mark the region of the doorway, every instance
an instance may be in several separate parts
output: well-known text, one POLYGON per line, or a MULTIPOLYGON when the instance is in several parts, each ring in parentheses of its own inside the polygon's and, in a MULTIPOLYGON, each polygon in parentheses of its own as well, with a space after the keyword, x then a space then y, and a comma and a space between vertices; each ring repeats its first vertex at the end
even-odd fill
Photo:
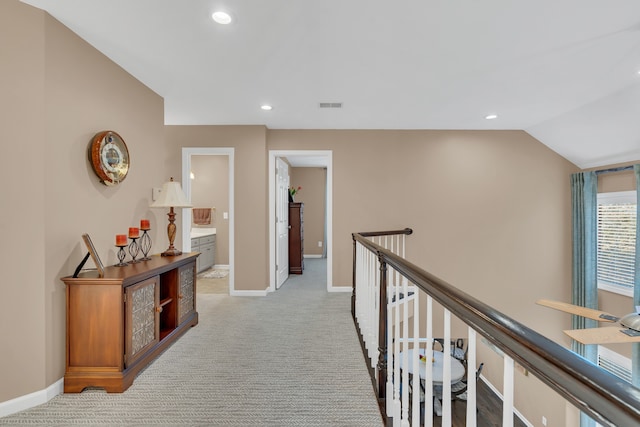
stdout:
POLYGON ((289 164, 279 157, 276 160, 275 216, 276 226, 275 246, 276 258, 276 281, 275 285, 277 290, 288 279, 289 273, 289 235, 290 223, 288 215, 289 209, 289 187, 290 185, 289 164))
MULTIPOLYGON (((228 224, 228 253, 229 271, 228 278, 230 295, 235 295, 234 276, 234 180, 234 148, 204 147, 182 147, 182 183, 183 189, 189 200, 191 200, 192 188, 191 178, 192 162, 192 156, 226 156, 228 160, 228 218, 224 219, 228 224)), ((182 238, 184 250, 191 251, 191 208, 182 208, 182 238)))
POLYGON ((270 250, 269 263, 270 267, 269 278, 269 292, 275 291, 277 282, 277 261, 278 253, 277 249, 278 231, 276 214, 277 194, 277 159, 286 159, 294 167, 324 167, 327 171, 326 175, 325 228, 326 269, 327 291, 335 291, 342 290, 333 288, 332 275, 332 214, 333 210, 332 203, 333 198, 332 191, 333 186, 332 155, 332 150, 269 150, 269 246, 270 250))

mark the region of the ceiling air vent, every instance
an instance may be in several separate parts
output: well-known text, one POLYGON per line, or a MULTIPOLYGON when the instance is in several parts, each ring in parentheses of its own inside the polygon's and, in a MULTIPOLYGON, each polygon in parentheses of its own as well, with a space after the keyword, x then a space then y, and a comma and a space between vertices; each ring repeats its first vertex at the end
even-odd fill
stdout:
POLYGON ((318 104, 320 108, 342 108, 342 103, 340 102, 322 102, 318 104))

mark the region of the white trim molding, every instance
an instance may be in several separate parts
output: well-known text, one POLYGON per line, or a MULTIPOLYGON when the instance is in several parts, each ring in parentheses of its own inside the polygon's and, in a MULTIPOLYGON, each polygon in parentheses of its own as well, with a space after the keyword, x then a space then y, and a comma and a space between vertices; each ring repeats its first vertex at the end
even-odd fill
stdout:
POLYGON ((45 389, 22 396, 0 403, 0 418, 14 414, 40 405, 46 403, 58 395, 63 393, 64 387, 64 378, 63 377, 45 389))
POLYGON ((328 288, 329 293, 330 292, 351 292, 353 291, 353 287, 351 286, 332 286, 328 288))
POLYGON ((251 297, 262 297, 266 296, 270 292, 269 291, 265 289, 266 290, 230 290, 230 296, 251 297))
MULTIPOLYGON (((503 396, 501 392, 490 382, 481 374, 480 376, 480 380, 482 380, 498 397, 501 401, 503 400, 503 396)), ((528 427, 534 427, 534 425, 527 420, 514 406, 513 410, 514 414, 528 427)))

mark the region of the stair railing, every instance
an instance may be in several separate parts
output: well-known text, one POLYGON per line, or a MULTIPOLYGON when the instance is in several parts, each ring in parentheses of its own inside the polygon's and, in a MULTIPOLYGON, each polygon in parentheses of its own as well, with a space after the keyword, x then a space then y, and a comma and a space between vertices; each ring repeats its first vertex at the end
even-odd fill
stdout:
MULTIPOLYGON (((425 426, 431 426, 434 407, 432 364, 419 361, 422 355, 426 361, 433 352, 433 301, 444 307, 442 343, 445 356, 451 352, 451 314, 455 316, 468 326, 468 366, 471 373, 476 367, 476 343, 478 334, 504 354, 503 405, 503 426, 512 426, 514 417, 513 396, 514 367, 517 362, 573 405, 603 425, 612 426, 640 426, 640 390, 545 337, 404 259, 405 239, 413 232, 409 228, 402 230, 353 234, 353 280, 352 313, 382 413, 393 426, 421 426, 421 409, 425 426), (418 372, 425 364, 426 368, 422 381, 414 381, 410 372, 418 372)), ((451 359, 444 356, 442 376, 442 426, 451 426, 451 359)), ((468 377, 466 426, 476 426, 476 393, 473 375, 468 377)))

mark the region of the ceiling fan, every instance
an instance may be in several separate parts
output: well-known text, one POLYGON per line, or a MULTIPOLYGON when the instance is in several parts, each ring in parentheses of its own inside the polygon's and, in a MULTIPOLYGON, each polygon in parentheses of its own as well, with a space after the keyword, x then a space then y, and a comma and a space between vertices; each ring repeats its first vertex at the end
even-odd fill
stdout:
POLYGON ((550 300, 540 299, 535 303, 544 306, 568 313, 595 320, 601 322, 618 323, 624 328, 616 327, 603 327, 582 329, 564 330, 563 332, 573 339, 584 344, 640 343, 640 306, 636 308, 636 312, 630 313, 622 317, 618 317, 606 312, 579 306, 572 304, 550 300))

